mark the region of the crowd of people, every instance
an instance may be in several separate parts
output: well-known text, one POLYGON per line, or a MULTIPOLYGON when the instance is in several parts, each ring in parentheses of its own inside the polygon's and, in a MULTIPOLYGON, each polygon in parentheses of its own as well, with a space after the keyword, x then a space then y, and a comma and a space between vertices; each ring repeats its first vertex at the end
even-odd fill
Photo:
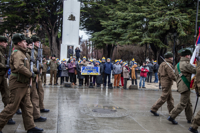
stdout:
MULTIPOLYGON (((93 59, 93 60, 88 59, 85 57, 83 57, 82 61, 79 57, 80 52, 79 48, 76 48, 76 51, 79 50, 78 55, 74 56, 70 56, 70 57, 67 62, 66 58, 61 60, 61 62, 53 54, 49 61, 48 62, 44 56, 43 61, 43 67, 44 65, 43 74, 43 80, 45 86, 46 84, 46 72, 48 67, 50 67, 50 81, 49 85, 53 85, 52 82, 54 77, 54 85, 58 85, 58 78, 60 78, 60 85, 61 85, 65 82, 71 82, 73 86, 74 85, 77 85, 77 78, 79 81, 79 86, 89 86, 89 83, 93 83, 94 86, 100 87, 101 83, 105 87, 111 85, 111 77, 114 76, 114 88, 120 88, 121 85, 123 90, 124 89, 128 89, 127 86, 127 81, 130 80, 132 85, 138 85, 137 81, 138 77, 138 73, 140 76, 139 88, 145 88, 145 82, 153 83, 152 82, 152 77, 153 73, 155 74, 155 78, 154 83, 158 83, 158 72, 159 66, 157 62, 158 61, 154 61, 150 62, 148 58, 140 67, 137 63, 133 57, 132 61, 129 64, 120 59, 114 61, 116 62, 112 63, 110 58, 105 59, 105 57, 104 57, 100 60, 93 59), (84 66, 90 66, 99 67, 100 69, 99 75, 81 75, 81 67, 84 66), (83 80, 85 81, 83 84, 83 80)), ((74 52, 69 51, 72 53, 74 52)))

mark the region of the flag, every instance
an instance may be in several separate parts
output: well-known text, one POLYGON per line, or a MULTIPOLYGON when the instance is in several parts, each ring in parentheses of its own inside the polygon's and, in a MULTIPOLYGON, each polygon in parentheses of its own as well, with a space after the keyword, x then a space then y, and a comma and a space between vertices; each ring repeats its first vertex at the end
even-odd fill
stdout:
MULTIPOLYGON (((196 53, 199 52, 199 47, 196 46, 200 45, 200 26, 199 28, 199 33, 197 38, 196 45, 195 49, 191 58, 190 61, 191 64, 196 67, 196 59, 195 56, 196 58, 196 53)), ((193 89, 193 85, 195 76, 195 74, 192 74, 191 79, 192 79, 190 85, 190 89, 193 89)))

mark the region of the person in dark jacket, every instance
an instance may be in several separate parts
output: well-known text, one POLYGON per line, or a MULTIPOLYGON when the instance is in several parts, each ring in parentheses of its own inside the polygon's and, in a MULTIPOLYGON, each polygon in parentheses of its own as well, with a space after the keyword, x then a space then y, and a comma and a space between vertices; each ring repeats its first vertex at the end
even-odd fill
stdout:
POLYGON ((76 60, 79 61, 80 56, 80 52, 81 52, 78 46, 75 50, 76 56, 76 60))
POLYGON ((61 64, 61 71, 62 69, 61 74, 61 84, 63 84, 64 80, 65 77, 66 81, 67 82, 68 82, 69 74, 68 75, 68 70, 67 66, 66 61, 64 58, 61 64))
POLYGON ((73 50, 71 46, 70 46, 68 50, 68 58, 71 56, 73 56, 73 50))
POLYGON ((100 87, 103 82, 102 78, 103 72, 103 68, 104 70, 103 65, 100 65, 100 61, 97 60, 96 63, 96 67, 100 67, 100 75, 97 75, 96 77, 96 81, 97 87, 100 87))
POLYGON ((57 68, 57 74, 56 85, 58 85, 58 78, 61 77, 61 73, 62 69, 61 68, 61 64, 59 63, 59 59, 58 58, 56 59, 59 64, 57 68))
POLYGON ((81 75, 81 67, 84 66, 82 59, 76 68, 79 81, 79 86, 83 86, 83 79, 86 77, 83 75, 81 75))
POLYGON ((149 68, 149 72, 147 74, 147 82, 153 83, 152 82, 152 76, 154 67, 152 63, 151 63, 149 59, 146 60, 147 66, 149 68))
POLYGON ((158 83, 158 72, 159 66, 157 62, 158 61, 154 61, 154 70, 155 78, 154 83, 158 83))
POLYGON ((121 85, 123 88, 124 84, 123 71, 124 63, 123 65, 123 60, 120 60, 120 64, 122 68, 121 77, 121 85))
POLYGON ((104 65, 104 75, 105 73, 104 78, 104 87, 106 87, 106 86, 107 76, 108 78, 108 84, 110 84, 111 72, 113 69, 113 65, 110 61, 110 58, 108 58, 106 63, 104 65))
POLYGON ((103 66, 103 70, 102 81, 104 81, 104 74, 105 76, 104 71, 104 67, 105 61, 105 57, 102 58, 102 62, 103 63, 99 64, 103 66))

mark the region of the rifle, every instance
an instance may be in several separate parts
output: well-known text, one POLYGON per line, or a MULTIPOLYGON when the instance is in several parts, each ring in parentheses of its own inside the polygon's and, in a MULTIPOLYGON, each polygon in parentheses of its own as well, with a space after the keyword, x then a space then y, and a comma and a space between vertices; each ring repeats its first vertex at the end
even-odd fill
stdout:
MULTIPOLYGON (((10 64, 10 59, 11 53, 12 49, 11 51, 12 47, 12 40, 10 46, 9 44, 9 49, 7 57, 7 66, 11 65, 10 64)), ((7 68, 6 77, 8 77, 8 72, 9 68, 8 70, 7 68)))
POLYGON ((11 64, 10 63, 10 59, 12 46, 12 40, 10 46, 9 44, 9 49, 7 59, 7 65, 11 64))
MULTIPOLYGON (((30 71, 33 73, 34 73, 33 70, 34 61, 33 63, 34 55, 34 43, 33 41, 33 46, 31 50, 31 56, 30 65, 31 63, 30 67, 30 71)), ((30 80, 30 87, 32 87, 32 77, 30 80)))
MULTIPOLYGON (((39 56, 40 51, 39 53, 40 49, 39 47, 38 50, 38 54, 36 58, 37 58, 36 65, 37 70, 39 73, 39 63, 40 65, 39 61, 40 62, 39 60, 40 59, 39 56)), ((36 80, 36 87, 38 90, 38 78, 39 78, 37 73, 36 80)))
MULTIPOLYGON (((40 64, 42 67, 43 64, 43 58, 42 60, 43 56, 43 51, 41 42, 40 41, 40 46, 38 55, 39 55, 40 64)), ((40 70, 40 76, 42 73, 42 68, 40 70)))
POLYGON ((171 68, 174 73, 175 73, 174 69, 168 64, 162 56, 160 56, 167 65, 171 68))

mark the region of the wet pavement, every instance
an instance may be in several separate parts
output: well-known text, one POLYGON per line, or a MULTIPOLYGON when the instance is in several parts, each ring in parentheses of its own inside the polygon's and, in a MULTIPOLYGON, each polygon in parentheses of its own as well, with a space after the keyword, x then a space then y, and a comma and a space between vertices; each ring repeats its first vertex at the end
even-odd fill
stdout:
MULTIPOLYGON (((189 133, 188 129, 190 125, 186 121, 184 111, 175 119, 180 123, 177 125, 173 125, 167 121, 168 113, 166 104, 164 104, 162 108, 158 112, 161 116, 157 117, 153 116, 149 111, 151 107, 156 101, 160 97, 161 91, 139 90, 104 89, 102 88, 100 89, 79 88, 76 86, 73 88, 66 88, 58 86, 44 86, 45 94, 45 98, 44 100, 45 108, 50 109, 50 113, 43 113, 42 116, 48 118, 47 122, 41 123, 36 123, 37 126, 44 129, 44 133, 189 133)), ((14 115, 15 125, 6 125, 2 132, 6 133, 25 133, 25 132, 21 115, 14 115)), ((175 100, 175 105, 177 105, 179 101, 180 96, 178 92, 173 92, 173 96, 175 100)), ((195 101, 195 95, 193 92, 191 95, 191 100, 194 107, 195 101)), ((0 109, 3 110, 3 105, 4 104, 0 103, 0 109)), ((200 106, 198 106, 197 111, 200 110, 200 106)))

